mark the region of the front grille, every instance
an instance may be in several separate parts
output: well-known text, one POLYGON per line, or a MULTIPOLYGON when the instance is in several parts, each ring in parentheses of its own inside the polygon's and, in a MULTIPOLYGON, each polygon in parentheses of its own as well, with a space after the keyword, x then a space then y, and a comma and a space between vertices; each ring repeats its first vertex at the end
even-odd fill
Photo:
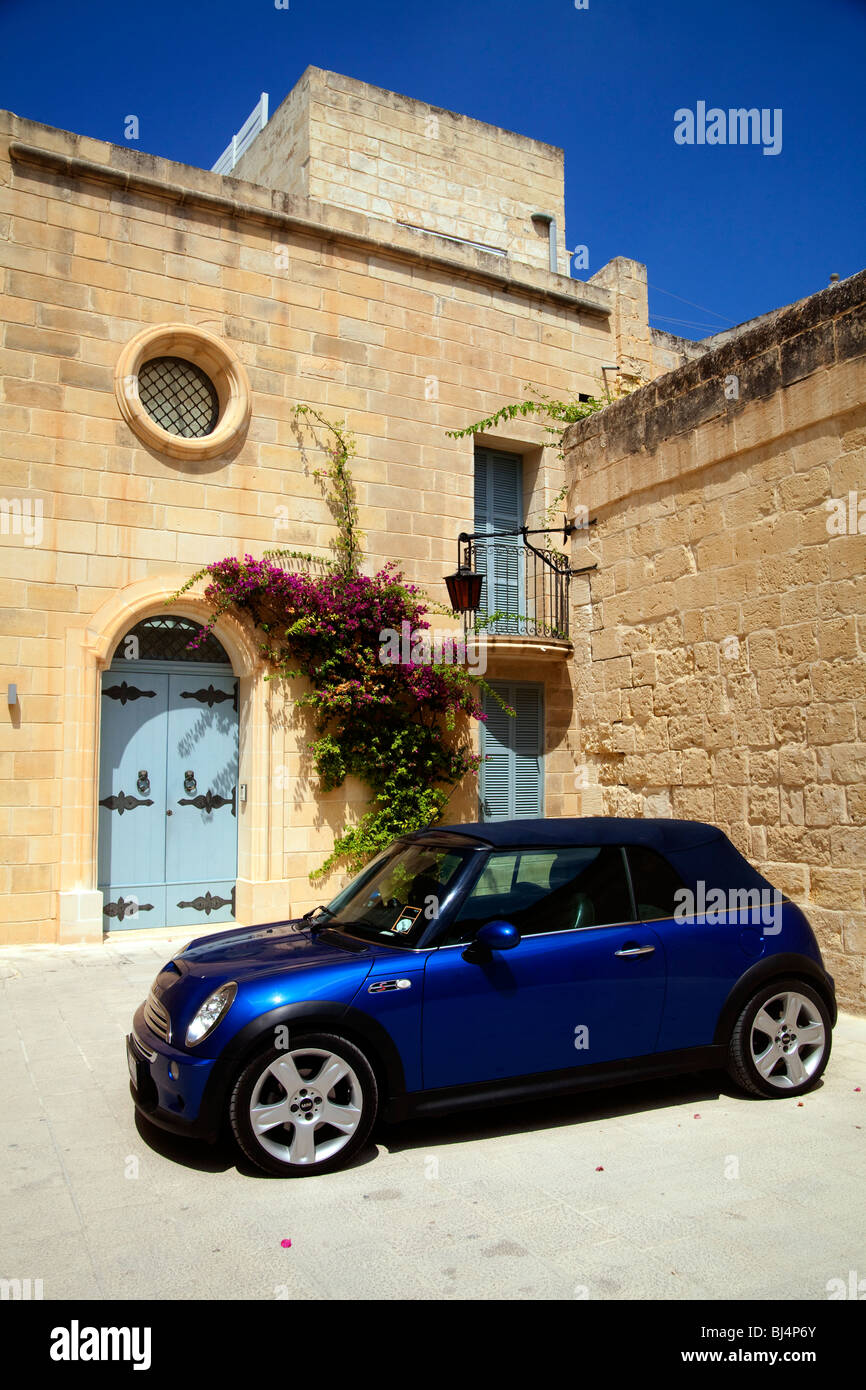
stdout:
POLYGON ((170 1042, 171 1031, 169 1014, 161 1003, 157 1000, 151 990, 144 1004, 144 1015, 145 1021, 152 1032, 166 1042, 170 1042))
POLYGON ((157 1054, 153 1051, 145 1046, 133 1031, 130 1035, 131 1044, 134 1053, 143 1060, 153 1062, 156 1058, 157 1054))

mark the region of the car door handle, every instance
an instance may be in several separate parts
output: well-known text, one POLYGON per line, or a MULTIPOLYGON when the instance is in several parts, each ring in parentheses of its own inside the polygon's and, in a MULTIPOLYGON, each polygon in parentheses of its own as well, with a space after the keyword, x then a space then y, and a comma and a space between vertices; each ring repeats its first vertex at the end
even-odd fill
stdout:
POLYGON ((635 945, 631 945, 615 952, 615 955, 619 957, 630 957, 641 956, 655 952, 655 947, 652 945, 639 946, 635 945))

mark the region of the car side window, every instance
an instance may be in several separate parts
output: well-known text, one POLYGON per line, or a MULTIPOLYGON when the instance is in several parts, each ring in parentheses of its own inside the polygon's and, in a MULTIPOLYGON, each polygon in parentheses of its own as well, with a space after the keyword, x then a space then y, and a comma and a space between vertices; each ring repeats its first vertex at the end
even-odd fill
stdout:
POLYGON ((532 849, 491 853, 483 871, 454 920, 445 943, 470 941, 482 924, 499 918, 511 922, 523 936, 634 921, 633 907, 621 848, 610 846, 549 849, 532 849))
POLYGON ((628 846, 627 851, 638 917, 642 920, 650 920, 673 917, 677 904, 675 893, 684 886, 679 875, 662 855, 651 849, 641 846, 628 846))
POLYGON ((485 899, 492 900, 497 897, 510 892, 519 860, 517 853, 501 853, 490 856, 471 894, 482 904, 485 899))

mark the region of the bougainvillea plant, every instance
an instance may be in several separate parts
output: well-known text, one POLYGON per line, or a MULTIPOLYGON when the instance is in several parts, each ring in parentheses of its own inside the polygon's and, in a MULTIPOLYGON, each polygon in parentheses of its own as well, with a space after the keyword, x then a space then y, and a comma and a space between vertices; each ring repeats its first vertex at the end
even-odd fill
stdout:
MULTIPOLYGON (((471 749, 466 728, 457 729, 461 718, 485 719, 480 699, 487 684, 460 665, 419 660, 382 661, 383 633, 421 633, 430 628, 422 595, 391 562, 371 577, 359 572, 354 531, 348 547, 344 529, 333 563, 287 551, 272 551, 261 559, 228 557, 201 570, 184 585, 177 597, 204 578, 212 614, 196 641, 201 643, 223 613, 249 613, 259 632, 261 649, 271 677, 305 678, 307 685, 298 702, 312 711, 314 730, 310 754, 323 791, 339 787, 352 774, 371 791, 371 805, 359 822, 345 827, 324 864, 310 876, 314 882, 339 866, 356 871, 397 836, 439 821, 451 791, 481 760, 471 749), (283 562, 289 558, 309 562, 306 569, 291 570, 283 562)), ((347 437, 341 433, 336 445, 344 451, 339 461, 340 506, 351 523, 355 513, 347 503, 347 437)), ((334 453, 326 475, 334 483, 334 453)))

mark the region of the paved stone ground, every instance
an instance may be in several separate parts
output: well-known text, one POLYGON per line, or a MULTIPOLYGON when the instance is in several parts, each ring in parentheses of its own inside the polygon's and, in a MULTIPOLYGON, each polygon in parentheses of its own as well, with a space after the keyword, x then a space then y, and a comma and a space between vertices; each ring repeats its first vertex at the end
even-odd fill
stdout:
POLYGON ((866 1277, 866 1020, 843 1015, 835 1033, 833 1058, 823 1085, 800 1104, 745 1100, 723 1078, 708 1074, 381 1130, 351 1169, 327 1176, 286 1182, 260 1175, 227 1143, 218 1150, 174 1139, 134 1120, 123 1043, 133 1013, 158 969, 186 939, 173 941, 123 941, 100 948, 7 948, 0 952, 0 1278, 43 1278, 45 1298, 603 1299, 827 1298, 827 1280, 866 1277))

